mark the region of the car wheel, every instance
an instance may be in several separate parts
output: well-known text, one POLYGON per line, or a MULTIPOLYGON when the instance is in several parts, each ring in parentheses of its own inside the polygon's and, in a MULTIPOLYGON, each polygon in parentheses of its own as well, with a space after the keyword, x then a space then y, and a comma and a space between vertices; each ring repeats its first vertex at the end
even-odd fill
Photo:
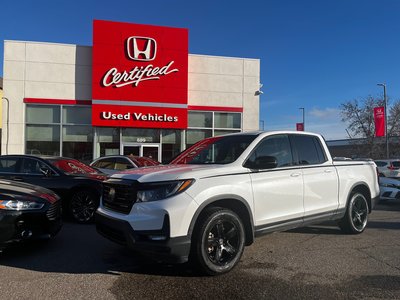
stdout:
POLYGON ((345 215, 339 223, 340 228, 347 233, 354 234, 358 234, 363 232, 367 224, 368 220, 368 209, 369 211, 368 204, 366 198, 362 193, 357 192, 352 194, 350 200, 348 203, 345 215))
POLYGON ((77 190, 72 196, 69 203, 69 210, 71 215, 74 220, 80 223, 88 223, 92 221, 94 217, 95 212, 98 207, 98 198, 95 193, 89 190, 77 190))
POLYGON ((192 246, 191 261, 204 273, 210 275, 216 275, 226 273, 236 266, 240 259, 244 249, 245 239, 245 235, 243 223, 236 213, 227 209, 215 207, 209 209, 201 216, 199 221, 196 226, 192 241, 192 246))

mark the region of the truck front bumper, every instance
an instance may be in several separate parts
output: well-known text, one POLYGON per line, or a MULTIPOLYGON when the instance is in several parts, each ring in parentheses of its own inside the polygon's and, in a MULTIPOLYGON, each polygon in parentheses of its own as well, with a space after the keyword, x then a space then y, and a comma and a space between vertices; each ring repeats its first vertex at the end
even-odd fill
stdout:
POLYGON ((159 230, 135 230, 133 229, 128 221, 115 218, 100 211, 96 211, 96 228, 99 234, 112 241, 125 246, 155 260, 170 263, 183 263, 188 261, 191 245, 191 240, 190 236, 183 236, 170 238, 169 234, 170 230, 170 227, 168 215, 165 216, 162 228, 159 230))

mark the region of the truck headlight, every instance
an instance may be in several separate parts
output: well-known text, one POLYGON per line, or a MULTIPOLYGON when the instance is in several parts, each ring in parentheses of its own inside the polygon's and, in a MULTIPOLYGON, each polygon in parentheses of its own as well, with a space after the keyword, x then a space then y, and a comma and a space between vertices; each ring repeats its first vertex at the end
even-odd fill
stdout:
POLYGON ((9 210, 18 210, 16 211, 23 210, 35 210, 43 208, 44 204, 45 203, 41 203, 33 201, 15 200, 0 200, 0 209, 9 210))
POLYGON ((192 185, 195 180, 193 179, 188 179, 186 180, 180 180, 164 182, 152 183, 142 185, 137 192, 137 202, 145 202, 161 200, 178 194, 184 191, 192 185))

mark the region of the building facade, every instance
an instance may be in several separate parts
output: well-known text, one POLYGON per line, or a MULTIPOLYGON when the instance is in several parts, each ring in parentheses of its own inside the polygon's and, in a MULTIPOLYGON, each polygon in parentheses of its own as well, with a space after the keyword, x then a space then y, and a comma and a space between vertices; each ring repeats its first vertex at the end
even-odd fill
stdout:
POLYGON ((93 46, 85 46, 39 42, 4 41, 4 95, 8 100, 9 109, 3 109, 2 154, 24 154, 57 155, 77 158, 84 161, 89 161, 100 156, 115 154, 132 154, 151 157, 162 162, 167 162, 181 151, 203 138, 240 131, 259 130, 259 97, 256 93, 260 82, 260 63, 258 59, 235 58, 188 54, 187 29, 132 24, 104 21, 94 21, 93 46))

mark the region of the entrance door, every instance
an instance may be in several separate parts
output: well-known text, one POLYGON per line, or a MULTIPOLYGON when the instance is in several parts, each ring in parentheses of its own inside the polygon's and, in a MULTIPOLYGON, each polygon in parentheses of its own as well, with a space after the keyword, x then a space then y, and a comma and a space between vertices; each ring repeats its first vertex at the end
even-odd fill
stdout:
POLYGON ((144 144, 134 143, 131 143, 127 144, 122 144, 121 147, 121 153, 124 155, 129 155, 131 154, 137 156, 142 156, 151 158, 157 161, 161 161, 161 154, 159 150, 160 146, 159 144, 144 144))

